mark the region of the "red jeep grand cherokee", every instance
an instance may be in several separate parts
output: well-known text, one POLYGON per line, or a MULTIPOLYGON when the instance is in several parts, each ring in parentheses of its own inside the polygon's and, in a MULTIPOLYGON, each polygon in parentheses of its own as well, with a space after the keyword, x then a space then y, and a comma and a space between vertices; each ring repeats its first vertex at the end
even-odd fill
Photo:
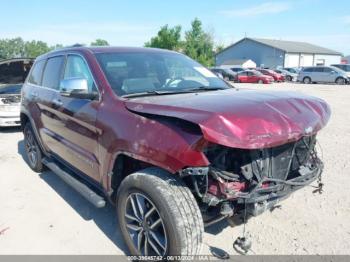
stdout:
POLYGON ((21 118, 29 166, 38 173, 46 166, 59 176, 97 207, 104 207, 107 199, 116 205, 120 228, 131 255, 194 255, 200 252, 204 228, 224 218, 228 218, 243 211, 255 216, 272 207, 275 203, 320 177, 323 166, 315 151, 316 133, 325 126, 330 116, 330 109, 323 100, 297 93, 240 90, 233 88, 198 63, 179 53, 164 50, 140 48, 95 48, 78 47, 54 51, 37 58, 22 90, 21 118))

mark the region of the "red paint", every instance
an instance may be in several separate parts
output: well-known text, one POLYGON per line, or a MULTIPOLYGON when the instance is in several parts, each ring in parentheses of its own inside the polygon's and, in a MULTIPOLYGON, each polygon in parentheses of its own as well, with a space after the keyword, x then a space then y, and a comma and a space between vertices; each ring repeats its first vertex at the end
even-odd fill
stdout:
POLYGON ((261 74, 260 74, 254 70, 246 70, 242 72, 241 72, 236 75, 236 81, 242 83, 257 83, 261 82, 265 84, 269 84, 273 82, 274 80, 274 78, 273 77, 261 74))
POLYGON ((273 71, 274 70, 265 69, 261 69, 257 68, 259 69, 255 69, 265 75, 270 76, 275 80, 273 81, 279 82, 283 82, 285 81, 285 77, 283 75, 273 71))
POLYGON ((208 189, 208 193, 215 196, 219 198, 232 199, 236 198, 235 197, 235 193, 241 192, 245 190, 247 185, 243 182, 235 182, 219 181, 211 179, 209 179, 208 182, 209 184, 208 189))

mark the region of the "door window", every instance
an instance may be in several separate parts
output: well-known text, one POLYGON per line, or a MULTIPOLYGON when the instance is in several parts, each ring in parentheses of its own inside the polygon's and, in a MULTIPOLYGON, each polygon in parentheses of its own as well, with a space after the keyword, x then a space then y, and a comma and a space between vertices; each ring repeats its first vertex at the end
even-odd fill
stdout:
POLYGON ((61 77, 62 68, 64 60, 64 56, 56 56, 58 57, 49 58, 46 65, 43 76, 42 85, 42 86, 53 89, 58 90, 59 88, 59 84, 61 77))
POLYGON ((45 64, 45 60, 42 60, 35 63, 31 72, 28 79, 28 82, 35 85, 39 85, 41 84, 41 80, 44 66, 45 64))
POLYGON ((96 85, 95 87, 94 81, 88 66, 82 57, 75 55, 69 55, 67 59, 67 61, 64 74, 64 79, 75 78, 83 78, 87 80, 89 92, 97 92, 96 85))

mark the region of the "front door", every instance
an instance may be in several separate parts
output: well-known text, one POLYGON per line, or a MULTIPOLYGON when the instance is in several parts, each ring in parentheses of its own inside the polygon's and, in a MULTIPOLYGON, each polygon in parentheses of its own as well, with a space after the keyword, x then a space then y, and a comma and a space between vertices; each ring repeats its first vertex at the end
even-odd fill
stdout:
MULTIPOLYGON (((95 125, 99 103, 98 99, 94 100, 79 98, 68 97, 62 95, 58 92, 53 101, 55 108, 55 114, 58 120, 57 133, 60 138, 60 145, 57 149, 58 156, 80 171, 94 179, 96 182, 100 181, 99 171, 98 150, 97 142, 99 133, 95 125)), ((66 64, 64 69, 62 78, 65 80, 72 78, 83 78, 87 80, 89 92, 98 92, 92 75, 87 64, 82 56, 73 54, 67 56, 66 64)))

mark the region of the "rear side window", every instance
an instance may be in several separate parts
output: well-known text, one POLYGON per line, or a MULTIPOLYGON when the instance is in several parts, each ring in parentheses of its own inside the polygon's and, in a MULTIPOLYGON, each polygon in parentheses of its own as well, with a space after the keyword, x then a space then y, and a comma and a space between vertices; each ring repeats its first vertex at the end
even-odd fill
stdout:
POLYGON ((44 72, 42 83, 42 86, 49 88, 58 90, 59 88, 59 84, 61 77, 62 72, 62 68, 64 61, 64 57, 62 56, 59 56, 48 59, 48 60, 45 67, 44 72))
POLYGON ((28 82, 35 85, 40 85, 41 83, 42 74, 45 63, 45 60, 42 60, 35 63, 31 72, 28 78, 28 82))
POLYGON ((319 72, 317 73, 324 72, 324 68, 322 67, 315 67, 313 71, 314 72, 319 72))
POLYGON ((309 68, 305 68, 304 67, 303 72, 313 72, 313 68, 311 67, 309 68))

